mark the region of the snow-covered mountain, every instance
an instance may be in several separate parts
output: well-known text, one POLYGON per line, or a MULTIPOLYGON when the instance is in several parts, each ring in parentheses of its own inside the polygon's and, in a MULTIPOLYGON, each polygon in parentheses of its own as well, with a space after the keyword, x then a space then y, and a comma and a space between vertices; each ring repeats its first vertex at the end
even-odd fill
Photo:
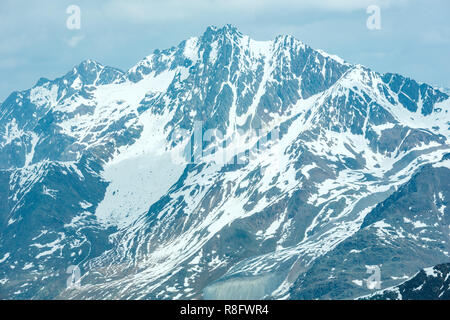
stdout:
POLYGON ((369 300, 450 300, 450 264, 447 263, 423 269, 410 279, 397 286, 383 290, 362 298, 360 299, 369 300))
POLYGON ((450 261, 449 174, 450 100, 447 94, 431 86, 396 74, 382 74, 311 48, 291 36, 279 36, 271 41, 255 41, 228 24, 222 28, 209 27, 201 37, 193 37, 168 50, 156 51, 125 72, 88 60, 56 80, 40 79, 32 89, 12 93, 0 108, 0 298, 17 299, 44 298, 134 299, 355 298, 372 293, 363 282, 368 276, 366 266, 380 266, 382 288, 396 286, 425 267, 450 261), (66 286, 76 266, 81 270, 80 286, 66 286))

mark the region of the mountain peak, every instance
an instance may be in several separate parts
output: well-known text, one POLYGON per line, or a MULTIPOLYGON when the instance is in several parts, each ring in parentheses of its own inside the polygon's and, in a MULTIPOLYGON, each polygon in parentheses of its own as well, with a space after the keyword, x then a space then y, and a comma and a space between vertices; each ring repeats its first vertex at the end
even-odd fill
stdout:
POLYGON ((242 33, 234 26, 230 24, 227 24, 222 27, 212 26, 207 27, 202 37, 205 40, 214 39, 218 37, 223 36, 229 38, 242 37, 242 33))
POLYGON ((92 59, 86 59, 76 66, 69 72, 63 77, 63 78, 72 82, 78 79, 84 84, 91 85, 95 85, 106 84, 111 83, 115 81, 123 75, 123 71, 115 68, 106 66, 92 59))
POLYGON ((235 33, 240 34, 240 32, 236 26, 229 24, 225 24, 224 26, 220 27, 212 25, 207 27, 206 31, 205 32, 227 33, 231 34, 235 33))
POLYGON ((78 74, 82 76, 86 76, 95 75, 99 72, 105 68, 106 67, 102 64, 94 60, 90 59, 86 59, 73 68, 68 74, 78 74))
POLYGON ((79 65, 74 68, 78 69, 95 68, 104 68, 104 65, 92 59, 85 59, 87 60, 83 60, 79 65))

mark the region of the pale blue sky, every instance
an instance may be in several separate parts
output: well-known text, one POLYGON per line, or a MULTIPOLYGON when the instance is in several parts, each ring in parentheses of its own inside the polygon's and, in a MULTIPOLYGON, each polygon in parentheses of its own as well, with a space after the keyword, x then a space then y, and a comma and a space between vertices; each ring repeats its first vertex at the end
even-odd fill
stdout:
POLYGON ((228 23, 235 25, 241 32, 259 40, 269 40, 280 34, 290 34, 311 46, 340 56, 349 62, 362 64, 381 72, 396 72, 433 85, 450 87, 450 1, 444 0, 253 0, 113 0, 107 1, 77 0, 0 0, 0 101, 4 100, 12 91, 26 89, 34 85, 40 77, 54 78, 62 75, 83 60, 90 58, 105 64, 126 70, 157 48, 161 49, 170 47, 193 35, 201 35, 208 25, 221 26, 228 23), (73 3, 81 8, 81 30, 73 31, 66 29, 66 8, 73 3), (366 8, 373 3, 381 7, 381 30, 368 30, 366 26, 367 15, 366 8), (74 38, 80 41, 69 41, 74 38))

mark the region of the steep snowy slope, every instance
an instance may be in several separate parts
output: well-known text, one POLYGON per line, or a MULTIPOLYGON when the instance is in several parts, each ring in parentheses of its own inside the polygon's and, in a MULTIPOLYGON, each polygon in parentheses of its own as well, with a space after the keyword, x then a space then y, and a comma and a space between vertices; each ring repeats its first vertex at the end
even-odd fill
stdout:
MULTIPOLYGON (((322 261, 334 259, 342 246, 350 250, 362 250, 354 240, 365 230, 378 205, 409 184, 429 163, 439 163, 448 152, 450 96, 430 86, 395 74, 383 75, 311 48, 290 36, 279 36, 272 41, 254 41, 231 26, 209 27, 201 37, 193 37, 170 49, 154 52, 125 73, 91 61, 84 62, 63 77, 53 81, 42 79, 30 90, 13 93, 0 107, 0 183, 2 190, 0 224, 0 298, 116 298, 128 299, 217 298, 347 298, 354 295, 342 290, 327 293, 320 287, 321 279, 309 284, 303 280, 307 275, 323 271, 322 261), (66 290, 67 267, 78 265, 82 270, 81 287, 66 290)), ((434 255, 436 264, 448 261, 449 251, 434 245, 412 263, 396 266, 396 272, 412 275, 427 264, 428 255, 434 255)), ((433 234, 442 233, 442 246, 449 246, 448 228, 443 219, 430 224, 433 234)), ((355 273, 332 281, 330 288, 354 285, 355 273)), ((378 246, 379 239, 374 237, 366 247, 378 246)), ((417 206, 433 200, 430 192, 417 206)), ((382 275, 396 278, 392 267, 382 275)), ((446 198, 442 196, 442 215, 446 214, 446 198)), ((361 263, 369 264, 370 256, 361 256, 361 263)), ((354 294, 363 295, 369 290, 362 288, 354 294)), ((442 185, 443 194, 448 191, 448 185, 442 185)))

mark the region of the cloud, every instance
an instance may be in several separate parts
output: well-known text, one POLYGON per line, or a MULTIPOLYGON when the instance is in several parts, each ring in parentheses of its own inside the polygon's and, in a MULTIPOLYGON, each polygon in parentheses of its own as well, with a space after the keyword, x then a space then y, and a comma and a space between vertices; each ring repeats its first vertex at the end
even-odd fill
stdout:
POLYGON ((66 41, 67 45, 72 48, 77 46, 85 37, 85 35, 76 35, 78 36, 73 36, 67 40, 66 41))
POLYGON ((420 39, 421 39, 422 43, 431 45, 450 44, 450 28, 441 28, 439 29, 435 29, 421 32, 419 35, 420 39))
POLYGON ((0 62, 0 69, 13 69, 17 68, 26 64, 26 60, 22 58, 10 57, 9 58, 1 59, 0 62))
POLYGON ((406 4, 410 0, 304 0, 300 1, 296 0, 280 0, 276 1, 270 0, 193 0, 189 1, 183 0, 156 0, 152 1, 144 0, 137 0, 127 1, 111 0, 103 4, 102 12, 120 19, 127 19, 131 22, 144 22, 151 23, 188 20, 195 17, 200 18, 213 14, 222 14, 226 15, 231 13, 237 16, 247 16, 264 14, 269 15, 274 12, 281 11, 286 11, 287 7, 291 13, 305 11, 344 12, 350 12, 358 10, 364 10, 371 5, 377 5, 383 8, 387 8, 406 4))

